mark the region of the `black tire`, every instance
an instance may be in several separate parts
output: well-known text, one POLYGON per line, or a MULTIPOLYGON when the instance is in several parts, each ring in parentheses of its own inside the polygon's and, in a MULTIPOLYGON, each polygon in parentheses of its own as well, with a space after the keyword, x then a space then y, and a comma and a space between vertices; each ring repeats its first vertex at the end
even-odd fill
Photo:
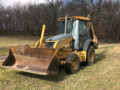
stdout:
POLYGON ((87 56, 86 63, 87 65, 91 65, 95 63, 95 51, 93 46, 90 46, 87 52, 87 56))
POLYGON ((65 61, 66 61, 65 68, 66 73, 69 74, 73 74, 79 71, 80 63, 78 55, 77 55, 73 53, 69 55, 68 56, 65 61))

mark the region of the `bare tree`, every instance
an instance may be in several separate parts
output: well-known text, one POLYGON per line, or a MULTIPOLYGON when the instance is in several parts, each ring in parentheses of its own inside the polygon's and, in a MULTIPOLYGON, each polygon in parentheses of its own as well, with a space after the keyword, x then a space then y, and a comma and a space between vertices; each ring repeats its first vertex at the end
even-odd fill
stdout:
POLYGON ((104 41, 111 42, 120 40, 120 30, 119 32, 120 26, 119 27, 120 19, 120 1, 107 0, 108 1, 102 0, 72 0, 72 2, 66 2, 65 4, 63 0, 47 0, 48 3, 44 4, 36 4, 22 5, 19 3, 15 5, 17 6, 12 7, 8 7, 6 8, 1 5, 3 4, 0 4, 0 34, 4 35, 5 34, 18 34, 27 35, 25 34, 34 35, 40 35, 42 26, 44 24, 46 24, 46 35, 55 34, 57 34, 57 21, 58 17, 63 17, 67 15, 72 16, 86 16, 89 14, 91 14, 93 23, 94 25, 95 31, 99 39, 99 40, 104 41))

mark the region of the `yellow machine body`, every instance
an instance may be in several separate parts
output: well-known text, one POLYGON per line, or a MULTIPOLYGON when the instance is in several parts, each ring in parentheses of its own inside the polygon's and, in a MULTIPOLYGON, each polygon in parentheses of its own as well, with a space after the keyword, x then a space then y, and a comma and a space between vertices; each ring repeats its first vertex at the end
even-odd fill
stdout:
MULTIPOLYGON (((9 51, 9 55, 3 63, 3 67, 8 68, 9 68, 21 71, 33 73, 43 75, 55 74, 59 71, 58 70, 59 65, 64 65, 66 63, 65 60, 70 53, 74 53, 74 54, 78 55, 80 62, 85 62, 87 57, 87 52, 85 51, 77 50, 73 50, 72 47, 72 36, 67 38, 54 41, 50 41, 44 40, 50 36, 44 38, 45 29, 45 25, 43 25, 43 27, 40 40, 38 40, 35 46, 29 47, 10 47, 9 51), (47 48, 45 47, 46 43, 54 43, 53 47, 51 48, 47 48)), ((91 30, 93 37, 94 46, 97 47, 98 43, 97 39, 95 35, 93 26, 90 17, 85 17, 76 16, 72 17, 67 17, 70 18, 78 20, 77 19, 88 21, 89 21, 89 29, 91 30)), ((65 20, 65 18, 59 18, 58 21, 63 20, 65 20)))

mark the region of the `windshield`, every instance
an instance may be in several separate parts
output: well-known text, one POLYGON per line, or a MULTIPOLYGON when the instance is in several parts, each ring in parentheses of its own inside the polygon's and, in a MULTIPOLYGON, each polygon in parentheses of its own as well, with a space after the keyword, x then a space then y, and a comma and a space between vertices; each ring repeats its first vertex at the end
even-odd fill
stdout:
MULTIPOLYGON (((65 32, 65 20, 63 20, 59 22, 59 25, 58 34, 64 34, 65 32)), ((67 20, 67 29, 66 33, 71 33, 74 27, 73 28, 73 24, 75 21, 71 19, 72 20, 67 20)))

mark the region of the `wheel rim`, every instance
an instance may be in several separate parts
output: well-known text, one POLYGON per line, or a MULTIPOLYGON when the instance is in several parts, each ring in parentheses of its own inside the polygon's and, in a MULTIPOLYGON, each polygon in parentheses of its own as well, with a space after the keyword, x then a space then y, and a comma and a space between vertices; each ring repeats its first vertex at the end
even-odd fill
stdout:
POLYGON ((89 55, 90 61, 91 62, 95 61, 94 60, 94 54, 93 50, 91 50, 89 55))
POLYGON ((78 66, 78 63, 77 58, 74 58, 73 63, 72 61, 73 70, 76 70, 78 66))

